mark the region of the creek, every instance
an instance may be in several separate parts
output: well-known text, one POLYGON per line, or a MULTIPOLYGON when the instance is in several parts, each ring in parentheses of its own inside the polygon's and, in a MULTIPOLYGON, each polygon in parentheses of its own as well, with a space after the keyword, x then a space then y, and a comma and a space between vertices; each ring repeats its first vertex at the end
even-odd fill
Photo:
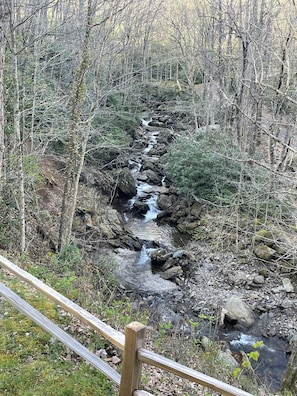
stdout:
MULTIPOLYGON (((150 256, 151 249, 162 247, 169 251, 185 248, 184 235, 180 234, 175 228, 169 225, 159 225, 156 220, 160 210, 157 204, 159 194, 167 191, 166 183, 163 176, 159 185, 151 184, 144 179, 142 172, 143 161, 149 157, 151 161, 156 162, 160 159, 150 155, 150 151, 157 143, 157 139, 160 131, 147 131, 147 146, 137 155, 130 159, 130 168, 136 184, 137 192, 136 196, 124 203, 120 209, 125 222, 128 229, 143 242, 142 249, 138 252, 118 249, 119 277, 127 290, 136 291, 143 295, 155 295, 158 301, 172 298, 182 295, 183 291, 176 283, 161 278, 159 274, 153 273, 150 256), (138 207, 142 208, 140 213, 138 207)), ((258 341, 263 341, 263 346, 259 352, 259 360, 252 363, 255 371, 271 390, 275 391, 280 388, 282 379, 288 363, 288 357, 286 353, 287 343, 277 337, 263 338, 261 330, 262 323, 260 318, 250 333, 242 333, 231 326, 217 330, 216 339, 227 341, 233 351, 241 350, 247 353, 254 350, 253 344, 258 341)))

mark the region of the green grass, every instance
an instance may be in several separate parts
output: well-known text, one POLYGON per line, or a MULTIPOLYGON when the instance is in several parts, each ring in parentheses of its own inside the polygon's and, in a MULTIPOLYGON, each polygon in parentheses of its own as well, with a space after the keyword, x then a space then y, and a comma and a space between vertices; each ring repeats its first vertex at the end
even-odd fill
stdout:
MULTIPOLYGON (((85 396, 100 395, 104 396, 115 395, 114 387, 106 377, 97 370, 86 363, 78 356, 35 324, 4 301, 0 301, 1 328, 0 337, 0 394, 15 396, 69 396, 76 395, 85 396)), ((24 287, 19 283, 17 287, 20 294, 26 294, 26 300, 44 313, 51 320, 61 320, 56 306, 43 297, 31 292, 24 292, 24 287)), ((63 319, 65 327, 70 318, 66 315, 63 319)), ((13 282, 8 286, 17 288, 13 282)))

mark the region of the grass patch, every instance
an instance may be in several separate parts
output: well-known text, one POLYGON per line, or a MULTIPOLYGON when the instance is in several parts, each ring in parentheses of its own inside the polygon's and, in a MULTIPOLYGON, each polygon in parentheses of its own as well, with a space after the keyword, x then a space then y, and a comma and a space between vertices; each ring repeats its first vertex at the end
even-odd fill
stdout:
MULTIPOLYGON (((77 355, 14 308, 3 299, 0 303, 1 328, 0 339, 0 394, 15 396, 45 396, 100 395, 104 396, 115 395, 115 388, 107 378, 97 370, 86 363, 77 355)), ((63 316, 59 315, 58 307, 43 297, 25 289, 23 284, 14 280, 9 280, 9 286, 28 301, 32 305, 53 321, 61 321, 62 327, 69 326, 70 319, 68 315, 63 316)), ((100 344, 100 340, 96 338, 96 343, 100 344)))

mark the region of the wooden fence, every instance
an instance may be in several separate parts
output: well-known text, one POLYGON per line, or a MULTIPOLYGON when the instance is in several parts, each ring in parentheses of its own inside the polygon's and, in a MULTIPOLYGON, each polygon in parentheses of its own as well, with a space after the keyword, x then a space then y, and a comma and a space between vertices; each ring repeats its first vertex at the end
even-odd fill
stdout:
POLYGON ((203 374, 148 350, 144 349, 145 333, 145 326, 137 322, 133 322, 127 326, 125 335, 106 324, 84 309, 42 282, 38 279, 0 255, 0 265, 21 280, 32 286, 48 298, 56 303, 64 309, 99 333, 114 345, 124 352, 123 357, 122 371, 121 375, 104 361, 81 344, 3 284, 0 284, 0 294, 18 310, 83 358, 100 371, 114 383, 119 387, 119 396, 152 396, 151 393, 139 389, 140 383, 142 364, 143 363, 160 368, 177 376, 191 381, 218 392, 223 395, 232 396, 252 396, 251 394, 211 377, 203 374))

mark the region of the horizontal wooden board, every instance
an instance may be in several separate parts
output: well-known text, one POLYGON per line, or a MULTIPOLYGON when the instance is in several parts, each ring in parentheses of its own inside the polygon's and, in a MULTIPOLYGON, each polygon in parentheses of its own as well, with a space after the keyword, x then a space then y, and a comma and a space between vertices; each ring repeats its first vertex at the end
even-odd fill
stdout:
POLYGON ((178 376, 199 384, 203 386, 216 391, 223 395, 230 396, 253 396, 251 394, 211 377, 182 365, 172 360, 166 358, 153 352, 140 348, 137 354, 139 360, 144 363, 148 364, 152 366, 158 367, 164 370, 172 373, 178 376))

